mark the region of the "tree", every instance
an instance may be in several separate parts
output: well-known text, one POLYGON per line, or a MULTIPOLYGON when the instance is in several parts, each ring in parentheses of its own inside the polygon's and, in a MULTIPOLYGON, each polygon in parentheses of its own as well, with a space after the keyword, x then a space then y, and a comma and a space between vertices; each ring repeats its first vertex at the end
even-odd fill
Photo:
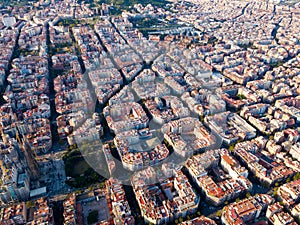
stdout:
POLYGON ((202 115, 200 115, 199 118, 202 123, 204 122, 204 116, 202 115))
POLYGON ((237 97, 241 100, 246 99, 246 96, 242 94, 238 94, 237 97))
POLYGON ((87 218, 88 224, 92 224, 98 222, 98 211, 95 210, 95 211, 90 212, 87 218))
POLYGON ((64 143, 64 140, 61 139, 60 138, 58 142, 60 146, 61 145, 64 143))
POLYGON ((276 196, 277 195, 278 187, 275 187, 273 190, 273 195, 276 196))
POLYGON ((221 217, 222 213, 222 210, 218 210, 216 213, 216 217, 221 217))
POLYGON ((284 206, 284 202, 282 201, 281 201, 278 203, 282 206, 284 206))
POLYGON ((88 189, 90 191, 91 191, 95 188, 93 186, 89 186, 88 189))
POLYGON ((35 206, 34 202, 32 201, 27 201, 26 203, 26 207, 27 209, 35 206))
POLYGON ((80 190, 76 190, 75 193, 76 195, 81 194, 82 191, 80 190))
POLYGON ((247 198, 251 197, 251 195, 248 191, 246 195, 247 198))
POLYGON ((297 172, 293 178, 294 182, 295 181, 300 179, 300 173, 298 171, 298 174, 297 172))
POLYGON ((234 152, 235 145, 233 144, 232 143, 229 147, 229 151, 234 152))

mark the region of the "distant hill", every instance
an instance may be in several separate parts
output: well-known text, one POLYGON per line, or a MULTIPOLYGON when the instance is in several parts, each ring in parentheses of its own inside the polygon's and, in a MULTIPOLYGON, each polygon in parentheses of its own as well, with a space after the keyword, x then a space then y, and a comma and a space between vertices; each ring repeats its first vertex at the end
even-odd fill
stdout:
POLYGON ((20 6, 24 6, 28 4, 28 3, 37 2, 37 0, 0 0, 0 3, 1 5, 10 6, 8 5, 12 6, 16 5, 20 6))
POLYGON ((133 6, 135 4, 139 4, 139 3, 144 5, 151 4, 156 6, 161 7, 168 3, 168 1, 166 0, 99 0, 90 0, 82 1, 84 0, 79 0, 80 2, 84 2, 92 4, 97 4, 101 3, 112 4, 117 8, 127 9, 129 6, 133 6))

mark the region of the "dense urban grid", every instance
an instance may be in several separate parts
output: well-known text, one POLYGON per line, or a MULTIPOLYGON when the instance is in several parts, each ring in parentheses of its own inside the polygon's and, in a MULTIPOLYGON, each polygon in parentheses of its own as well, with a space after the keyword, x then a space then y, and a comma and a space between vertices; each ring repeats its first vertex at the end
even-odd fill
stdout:
POLYGON ((297 1, 263 0, 180 0, 139 2, 123 1, 36 0, 0 2, 0 222, 4 225, 22 224, 53 225, 93 224, 97 225, 170 224, 192 225, 217 224, 233 225, 254 224, 294 225, 300 223, 300 5, 297 1))

